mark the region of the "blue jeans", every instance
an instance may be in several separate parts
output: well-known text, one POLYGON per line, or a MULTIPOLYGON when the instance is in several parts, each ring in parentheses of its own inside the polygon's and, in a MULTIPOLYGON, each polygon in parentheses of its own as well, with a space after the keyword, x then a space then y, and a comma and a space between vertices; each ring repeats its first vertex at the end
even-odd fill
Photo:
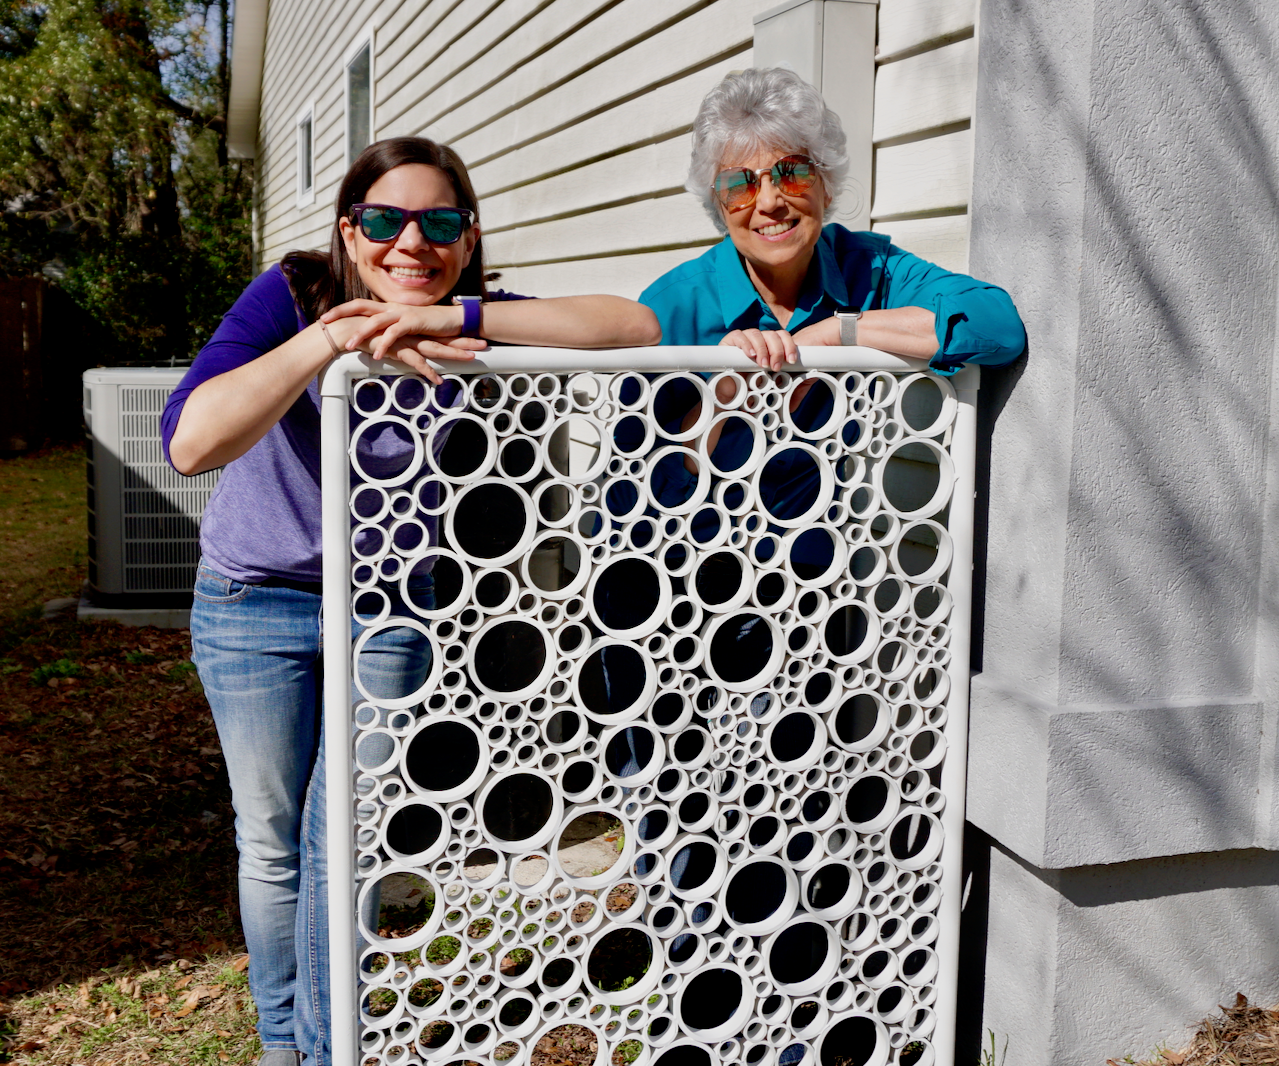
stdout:
MULTIPOLYGON (((193 657, 215 720, 231 783, 238 853, 241 920, 250 957, 249 986, 259 1013, 258 1030, 264 1049, 300 1049, 310 1065, 329 1066, 329 1040, 325 783, 323 755, 320 594, 301 588, 278 585, 248 585, 222 575, 202 562, 198 570, 191 621, 193 657)), ((415 630, 395 628, 383 630, 362 656, 361 677, 372 691, 387 695, 413 691, 424 681, 430 664, 429 645, 415 630)), ((410 614, 396 602, 392 613, 410 614)))

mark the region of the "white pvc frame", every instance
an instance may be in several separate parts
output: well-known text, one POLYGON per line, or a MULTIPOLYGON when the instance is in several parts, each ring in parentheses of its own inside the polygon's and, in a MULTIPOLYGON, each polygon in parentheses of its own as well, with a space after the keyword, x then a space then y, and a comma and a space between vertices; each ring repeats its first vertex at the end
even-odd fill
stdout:
MULTIPOLYGON (((396 376, 408 369, 392 360, 376 362, 361 352, 335 358, 320 375, 323 556, 325 738, 327 757, 330 988, 333 1063, 356 1066, 358 1017, 356 939, 355 842, 351 784, 351 599, 349 541, 349 406, 353 380, 375 375, 396 376)), ((950 379, 958 400, 950 451, 956 474, 948 524, 953 550, 948 589, 953 600, 950 642, 951 679, 945 733, 948 747, 940 781, 946 805, 939 817, 943 831, 941 900, 938 912, 936 1025, 931 1039, 937 1066, 953 1066, 955 1042, 970 675, 964 665, 970 657, 978 369, 966 367, 950 379)), ((756 372, 759 368, 742 353, 722 347, 672 346, 590 351, 510 346, 481 353, 471 362, 439 369, 452 373, 520 372, 633 371, 662 374, 675 370, 756 372)), ((865 347, 801 347, 795 370, 909 373, 919 369, 916 363, 865 347)))

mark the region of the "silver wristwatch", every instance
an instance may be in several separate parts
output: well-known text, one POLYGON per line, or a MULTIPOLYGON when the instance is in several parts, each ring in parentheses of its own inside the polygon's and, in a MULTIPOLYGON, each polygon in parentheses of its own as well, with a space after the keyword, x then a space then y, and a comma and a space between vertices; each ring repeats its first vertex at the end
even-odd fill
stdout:
POLYGON ((857 338, 858 330, 858 321, 863 312, 859 311, 837 312, 835 316, 840 322, 840 345, 845 346, 855 346, 859 343, 857 338))

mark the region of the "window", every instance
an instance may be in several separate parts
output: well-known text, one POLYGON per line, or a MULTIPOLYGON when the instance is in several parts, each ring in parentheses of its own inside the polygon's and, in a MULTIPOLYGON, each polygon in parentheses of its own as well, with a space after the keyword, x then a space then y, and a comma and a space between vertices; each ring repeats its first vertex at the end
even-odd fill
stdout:
POLYGON ((346 58, 346 159, 348 167, 360 153, 373 139, 372 107, 373 103, 373 41, 371 30, 346 58))
POLYGON ((309 103, 296 117, 297 206, 302 207, 314 202, 314 103, 309 103))

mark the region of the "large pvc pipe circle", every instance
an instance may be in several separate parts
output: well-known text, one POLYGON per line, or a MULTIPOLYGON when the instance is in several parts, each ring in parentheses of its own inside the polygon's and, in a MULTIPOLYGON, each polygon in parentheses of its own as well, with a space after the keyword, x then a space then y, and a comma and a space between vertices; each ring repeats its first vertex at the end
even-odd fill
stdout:
POLYGON ((651 658, 636 644, 621 639, 603 638, 593 644, 589 653, 575 662, 572 675, 572 687, 575 705, 592 720, 605 724, 617 724, 633 721, 641 716, 650 705, 657 686, 657 671, 651 658))
POLYGON ((755 997, 753 983, 744 970, 737 964, 707 964, 687 976, 675 998, 673 1012, 686 1032, 696 1039, 710 1044, 729 1039, 742 1031, 754 1016, 755 997))
POLYGON ((352 681, 364 699, 385 709, 392 710, 410 707, 421 702, 436 687, 443 669, 439 645, 434 636, 424 624, 412 618, 393 617, 366 628, 356 642, 352 652, 352 681), (372 657, 378 655, 377 644, 367 652, 371 659, 362 660, 362 656, 371 642, 383 634, 397 629, 406 629, 416 632, 428 645, 430 660, 427 676, 413 691, 396 695, 371 692, 369 684, 374 678, 372 657))
POLYGON ((449 540, 459 555, 481 566, 503 566, 514 561, 527 551, 532 541, 537 521, 532 500, 523 489, 502 479, 485 478, 467 485, 458 492, 446 517, 446 530, 449 540))
POLYGON ((794 996, 809 995, 824 987, 837 971, 842 955, 842 949, 833 925, 813 918, 802 917, 788 923, 767 937, 761 948, 767 972, 778 990, 784 994, 794 996))
POLYGON ((510 615, 494 617, 488 621, 469 639, 467 661, 469 675, 483 693, 510 702, 522 700, 541 692, 554 673, 556 658, 554 646, 550 633, 544 625, 535 619, 510 615))
POLYGON ((553 838, 562 818, 563 801, 553 779, 543 772, 527 767, 516 770, 492 774, 481 788, 476 798, 475 807, 480 826, 486 839, 501 851, 512 854, 540 848, 553 838))
POLYGON ((725 918, 730 927, 748 936, 766 935, 778 929, 791 919, 797 909, 799 900, 799 883, 789 865, 779 857, 760 857, 734 866, 728 874, 719 895, 725 918))
POLYGON ((416 793, 436 802, 448 802, 472 793, 488 772, 490 747, 482 736, 478 726, 468 719, 454 716, 439 716, 420 719, 412 734, 404 740, 400 769, 406 784, 416 793))

